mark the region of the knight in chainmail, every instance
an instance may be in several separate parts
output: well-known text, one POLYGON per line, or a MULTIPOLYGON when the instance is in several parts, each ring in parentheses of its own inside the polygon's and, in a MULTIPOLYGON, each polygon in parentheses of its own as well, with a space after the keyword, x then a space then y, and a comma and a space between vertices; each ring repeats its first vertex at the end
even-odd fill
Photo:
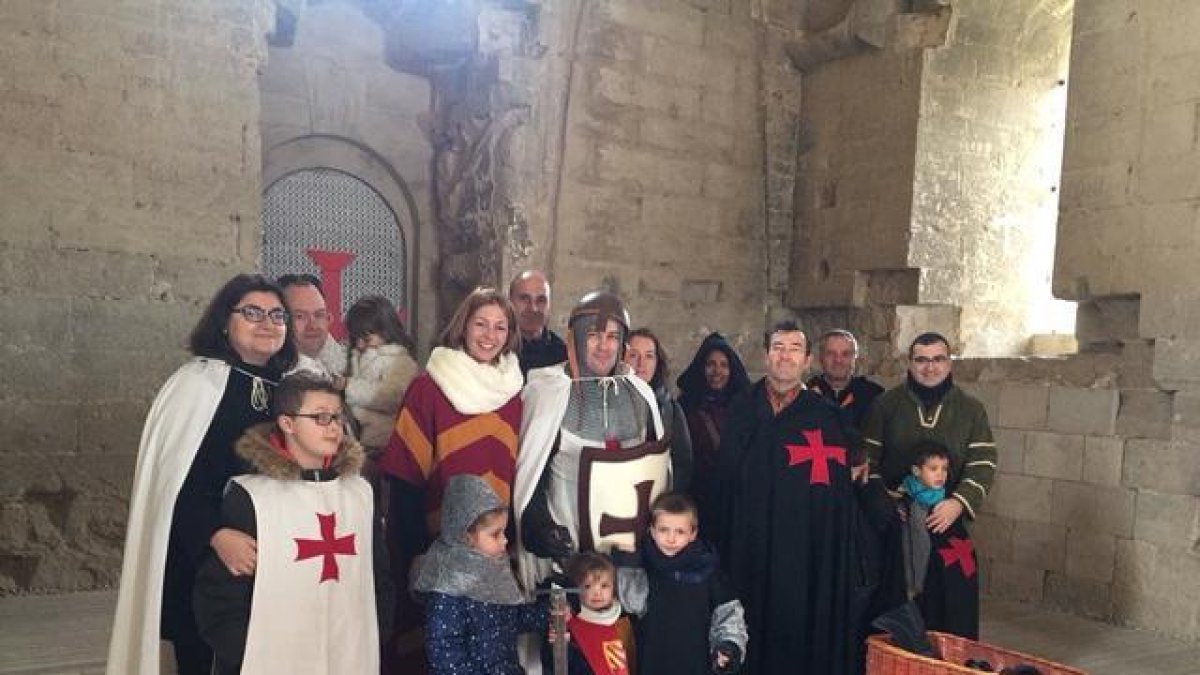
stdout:
POLYGON ((523 395, 524 409, 514 502, 518 520, 521 580, 527 589, 547 575, 550 560, 561 560, 577 550, 609 551, 614 546, 633 547, 647 526, 650 501, 668 487, 670 474, 669 447, 662 442, 662 426, 653 392, 621 362, 630 321, 620 297, 604 291, 586 295, 571 312, 566 337, 568 356, 567 363, 531 371, 523 395))

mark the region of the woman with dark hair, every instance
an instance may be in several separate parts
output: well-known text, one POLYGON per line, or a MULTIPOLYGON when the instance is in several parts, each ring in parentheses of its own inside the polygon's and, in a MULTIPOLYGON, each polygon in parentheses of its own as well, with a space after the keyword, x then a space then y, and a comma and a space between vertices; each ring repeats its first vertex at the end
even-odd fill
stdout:
POLYGON ((179 674, 210 673, 213 653, 199 636, 192 610, 192 592, 197 564, 211 548, 233 575, 253 575, 256 562, 255 541, 244 533, 221 526, 220 503, 228 479, 248 470, 232 448, 246 428, 269 420, 270 395, 283 373, 293 367, 297 358, 290 322, 280 289, 260 275, 235 276, 218 291, 190 336, 190 350, 195 357, 179 368, 158 393, 145 422, 134 476, 119 596, 108 661, 108 673, 158 674, 160 638, 172 642, 179 674))
POLYGON ((649 384, 655 394, 660 410, 665 434, 670 444, 671 463, 672 467, 671 490, 682 492, 689 489, 693 467, 693 455, 692 442, 686 419, 679 403, 671 398, 666 384, 669 377, 669 365, 668 358, 657 337, 649 328, 638 328, 629 333, 625 361, 638 377, 649 384))
MULTIPOLYGON (((451 477, 462 474, 480 475, 506 504, 510 502, 522 412, 520 392, 524 382, 518 361, 520 342, 515 313, 506 296, 491 288, 477 288, 460 304, 430 356, 425 369, 407 388, 389 443, 380 458, 379 466, 390 486, 387 526, 393 573, 398 588, 406 588, 412 559, 424 552, 438 533, 444 491, 451 477)), ((420 673, 425 667, 418 633, 424 613, 402 592, 397 599, 394 639, 385 660, 395 673, 420 673)))
POLYGON ((692 443, 694 468, 690 492, 698 503, 701 521, 701 531, 715 532, 708 526, 713 515, 717 481, 717 454, 731 401, 739 393, 749 388, 750 380, 739 356, 725 338, 718 332, 713 332, 704 339, 692 361, 676 382, 680 391, 679 402, 686 417, 692 443))

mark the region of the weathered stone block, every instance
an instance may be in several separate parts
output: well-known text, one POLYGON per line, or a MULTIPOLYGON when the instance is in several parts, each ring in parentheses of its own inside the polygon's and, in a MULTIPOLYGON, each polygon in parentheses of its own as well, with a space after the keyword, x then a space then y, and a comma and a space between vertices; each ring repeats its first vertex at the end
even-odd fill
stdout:
POLYGON ((731 59, 709 54, 700 48, 688 48, 656 38, 650 37, 644 43, 646 57, 644 63, 649 72, 674 79, 682 84, 692 85, 714 91, 731 92, 736 90, 736 62, 731 59))
POLYGON ((1116 538, 1108 534, 1096 534, 1081 530, 1071 529, 1066 536, 1066 575, 1073 579, 1084 579, 1107 584, 1112 581, 1116 554, 1116 538))
POLYGON ((0 324, 0 343, 9 353, 26 348, 60 351, 70 348, 72 335, 69 329, 71 300, 65 299, 36 298, 25 294, 0 295, 0 314, 5 318, 0 324))
POLYGON ((149 400, 136 400, 105 403, 94 402, 82 408, 78 425, 78 451, 86 453, 128 454, 137 452, 142 429, 149 406, 149 400))
POLYGON ((1169 390, 1195 388, 1200 384, 1200 339, 1159 337, 1155 341, 1153 372, 1154 380, 1164 389, 1169 390))
POLYGON ((1009 562, 1013 562, 1013 547, 1014 521, 986 513, 980 513, 971 525, 970 531, 977 553, 978 557, 1009 562))
POLYGON ((1171 547, 1191 546, 1200 537, 1200 498, 1189 495, 1177 495, 1160 493, 1148 490, 1140 490, 1138 496, 1137 509, 1134 525, 1134 539, 1171 547))
POLYGON ((5 412, 0 417, 0 455, 25 452, 56 453, 73 451, 76 445, 80 406, 73 402, 55 402, 16 400, 4 404, 5 412))
POLYGON ((1012 562, 1051 571, 1062 571, 1064 564, 1064 553, 1066 549, 1067 531, 1065 526, 1038 522, 1024 521, 1015 521, 1013 530, 1012 562))
POLYGON ((704 175, 703 194, 707 197, 715 199, 732 201, 745 198, 749 195, 761 194, 762 187, 755 171, 720 163, 711 163, 704 164, 704 175))
POLYGON ((1022 602, 1037 602, 1042 599, 1046 571, 1038 567, 992 560, 988 566, 990 579, 988 583, 989 593, 995 597, 1022 602))
POLYGON ((604 5, 608 19, 620 25, 622 30, 639 31, 677 43, 694 46, 699 46, 703 43, 705 14, 687 6, 678 4, 672 6, 672 12, 650 6, 643 2, 633 2, 614 2, 604 5))
POLYGON ((683 153, 701 158, 710 158, 719 162, 730 161, 735 145, 745 141, 726 129, 709 125, 698 124, 694 121, 678 121, 665 116, 649 115, 641 123, 641 139, 644 144, 662 148, 671 153, 683 153))
POLYGON ((667 158, 651 152, 608 143, 598 142, 596 146, 596 160, 597 174, 601 179, 634 186, 639 190, 649 193, 684 195, 699 195, 705 171, 703 166, 687 160, 667 158))
POLYGON ((701 91, 693 86, 679 84, 648 73, 638 78, 636 82, 636 98, 631 103, 645 109, 657 111, 673 118, 692 119, 700 116, 701 106, 701 91))
POLYGON ((996 424, 1003 426, 1013 426, 1017 429, 1045 429, 1046 419, 1050 403, 1050 388, 1041 386, 1026 384, 1005 384, 1000 390, 1000 415, 996 419, 996 424))
POLYGON ((1144 117, 1141 144, 1142 157, 1147 159, 1174 158, 1195 148, 1196 139, 1196 102, 1192 100, 1166 106, 1148 108, 1144 117))
POLYGON ((1028 432, 1024 462, 1024 473, 1028 475, 1069 480, 1081 480, 1084 462, 1084 436, 1042 432, 1028 432))
POLYGON ((61 401, 70 400, 78 395, 83 379, 74 369, 64 366, 64 353, 42 349, 16 349, 0 346, 0 370, 5 376, 5 395, 31 401, 61 401))
POLYGON ((1173 406, 1172 394, 1161 390, 1131 390, 1127 389, 1120 392, 1120 405, 1116 425, 1116 434, 1128 438, 1151 438, 1162 439, 1169 438, 1173 406))
POLYGON ((971 396, 979 400, 983 405, 988 418, 993 425, 998 424, 1002 426, 1017 426, 1004 424, 996 421, 999 416, 999 408, 1001 400, 1001 391, 1004 385, 990 382, 959 382, 956 378, 955 383, 960 386, 971 396))
POLYGON ((118 349, 141 350, 172 350, 182 346, 198 318, 194 307, 182 304, 151 301, 131 301, 100 299, 75 299, 72 306, 71 322, 73 338, 77 347, 92 350, 118 349), (131 328, 148 323, 157 326, 157 331, 135 330, 131 328))
POLYGON ((1051 505, 1052 521, 1066 525, 1069 529, 1097 533, 1106 533, 1125 538, 1132 536, 1132 531, 1136 491, 1115 487, 1108 487, 1062 481, 1054 481, 1051 505))
POLYGON ((1073 577, 1059 573, 1049 573, 1046 578, 1043 604, 1064 611, 1100 620, 1111 620, 1113 612, 1112 587, 1109 583, 1087 579, 1073 577))
POLYGON ((1181 441, 1200 442, 1200 390, 1176 391, 1173 397, 1172 431, 1172 440, 1181 441))
POLYGON ((1133 540, 1120 540, 1118 544, 1114 587, 1114 618, 1119 621, 1176 635, 1193 634, 1198 627, 1198 607, 1194 581, 1200 570, 1194 556, 1182 555, 1179 550, 1133 540))
POLYGON ((1189 495, 1200 495, 1200 445, 1181 442, 1134 439, 1126 443, 1122 482, 1124 486, 1153 490, 1166 493, 1189 495))
POLYGON ((1057 386, 1051 386, 1049 394, 1049 401, 1047 425, 1049 430, 1063 433, 1101 435, 1113 435, 1119 402, 1118 390, 1112 389, 1082 389, 1057 386))
POLYGON ((1012 474, 1023 474, 1024 466, 1027 438, 1027 432, 999 427, 993 427, 993 433, 998 455, 997 462, 999 470, 1012 474))
POLYGON ((1062 521, 1053 513, 1052 504, 1053 483, 1050 479, 1017 475, 1002 472, 997 474, 993 489, 986 502, 994 514, 1015 520, 1032 521, 1044 523, 1061 523, 1062 521))
POLYGON ((1083 477, 1084 482, 1112 486, 1118 486, 1121 480, 1122 468, 1124 460, 1124 440, 1118 437, 1086 436, 1084 443, 1084 454, 1083 477))

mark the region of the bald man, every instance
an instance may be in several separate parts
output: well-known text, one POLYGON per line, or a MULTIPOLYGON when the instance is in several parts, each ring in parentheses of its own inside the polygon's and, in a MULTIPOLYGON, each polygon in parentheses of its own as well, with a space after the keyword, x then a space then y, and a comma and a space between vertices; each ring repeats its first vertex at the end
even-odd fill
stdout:
POLYGON ((547 327, 547 323, 551 300, 550 286, 544 274, 538 270, 531 269, 523 272, 513 279, 509 287, 509 298, 516 312, 522 343, 519 359, 523 375, 527 375, 530 370, 561 363, 566 360, 566 346, 562 339, 547 327))

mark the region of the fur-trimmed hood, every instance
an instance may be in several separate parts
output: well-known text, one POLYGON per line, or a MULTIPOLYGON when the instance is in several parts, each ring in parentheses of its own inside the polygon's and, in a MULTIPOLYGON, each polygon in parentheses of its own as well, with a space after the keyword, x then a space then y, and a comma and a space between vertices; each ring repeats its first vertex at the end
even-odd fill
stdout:
MULTIPOLYGON (((235 452, 249 463, 257 473, 278 480, 302 480, 303 469, 288 454, 281 436, 272 422, 256 425, 248 429, 235 444, 235 452)), ((338 475, 349 475, 359 473, 363 465, 365 454, 360 444, 346 434, 328 469, 338 475)))

